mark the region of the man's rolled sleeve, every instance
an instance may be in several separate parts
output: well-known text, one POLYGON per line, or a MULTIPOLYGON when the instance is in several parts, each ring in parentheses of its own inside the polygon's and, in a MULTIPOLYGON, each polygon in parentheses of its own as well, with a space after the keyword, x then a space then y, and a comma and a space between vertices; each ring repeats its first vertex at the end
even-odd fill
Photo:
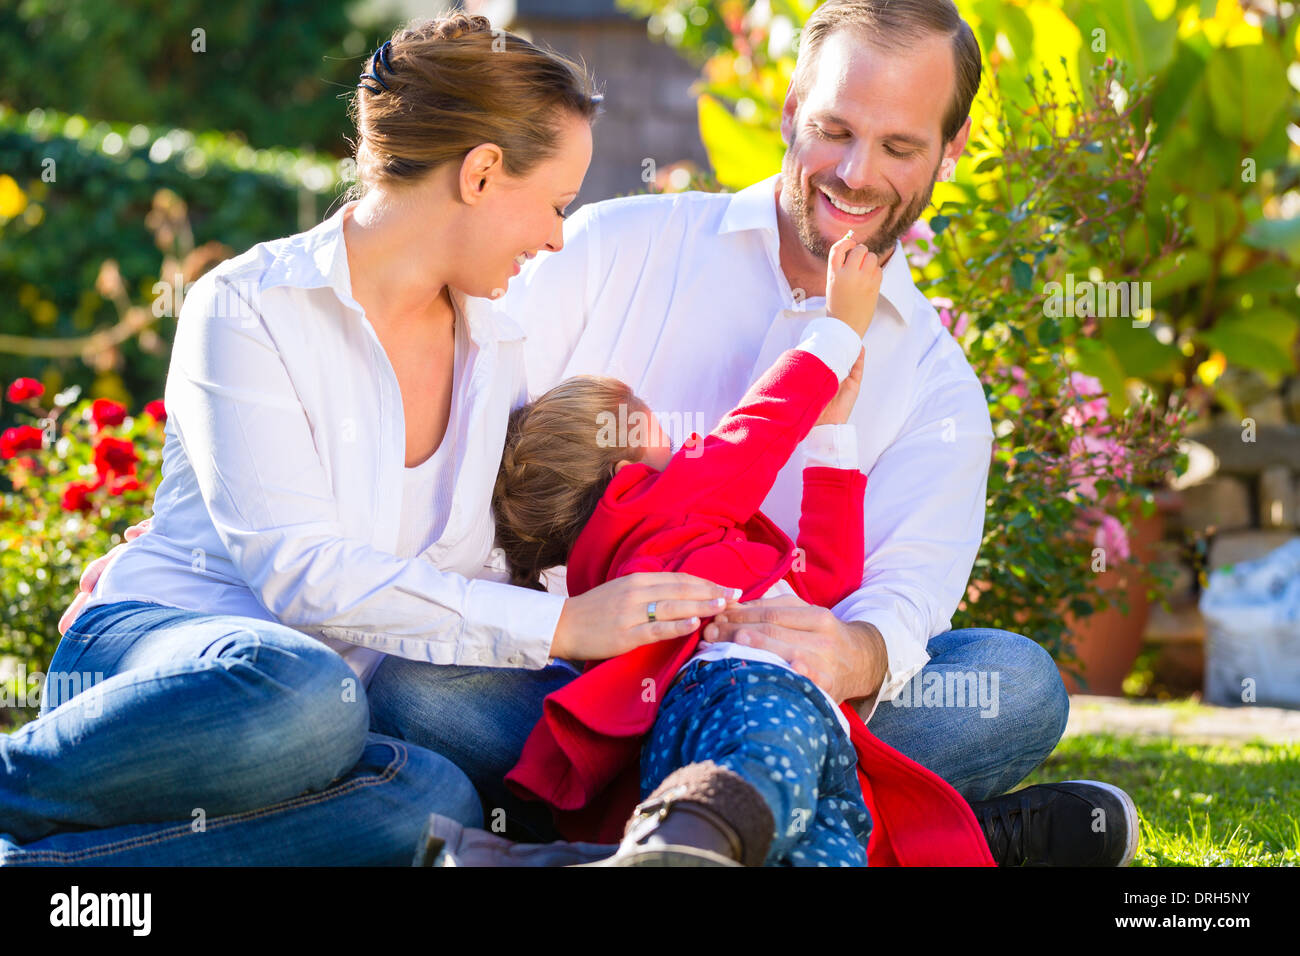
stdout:
POLYGON ((865 709, 859 711, 864 723, 868 722, 880 703, 895 698, 910 679, 922 670, 930 658, 926 648, 929 636, 918 636, 915 622, 909 623, 899 614, 885 605, 862 599, 857 595, 852 595, 833 610, 844 622, 863 622, 872 624, 880 633, 886 649, 887 667, 880 689, 865 709))

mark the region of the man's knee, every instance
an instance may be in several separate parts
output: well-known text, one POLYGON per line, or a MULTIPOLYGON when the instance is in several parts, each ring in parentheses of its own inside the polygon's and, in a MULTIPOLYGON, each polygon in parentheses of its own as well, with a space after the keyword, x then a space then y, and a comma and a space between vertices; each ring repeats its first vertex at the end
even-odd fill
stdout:
POLYGON ((1004 725, 1009 724, 1027 739, 1036 741, 1043 757, 1049 754, 1064 733, 1069 711, 1069 698, 1056 663, 1050 654, 1039 644, 1018 634, 1001 630, 989 632, 983 639, 991 643, 988 653, 997 660, 995 673, 1000 673, 1001 691, 999 705, 1006 717, 1004 725))

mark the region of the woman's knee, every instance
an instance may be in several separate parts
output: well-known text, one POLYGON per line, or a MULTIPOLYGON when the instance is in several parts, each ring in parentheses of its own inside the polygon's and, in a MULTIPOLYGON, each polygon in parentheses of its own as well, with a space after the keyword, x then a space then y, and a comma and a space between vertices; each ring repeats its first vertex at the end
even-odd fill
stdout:
POLYGON ((232 632, 212 646, 211 667, 242 686, 243 719, 237 723, 243 731, 238 745, 251 763, 264 759, 293 759, 313 781, 312 786, 324 785, 350 769, 360 758, 369 728, 369 710, 365 690, 357 676, 337 653, 318 641, 279 625, 259 626, 232 632))

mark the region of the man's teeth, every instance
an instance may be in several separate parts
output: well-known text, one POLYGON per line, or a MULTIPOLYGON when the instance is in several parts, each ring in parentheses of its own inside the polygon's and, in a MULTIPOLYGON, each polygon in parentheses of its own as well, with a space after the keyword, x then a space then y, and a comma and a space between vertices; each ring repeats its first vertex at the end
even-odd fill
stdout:
POLYGON ((878 206, 855 206, 849 205, 838 200, 822 189, 822 193, 835 208, 852 215, 865 215, 875 210, 878 206))

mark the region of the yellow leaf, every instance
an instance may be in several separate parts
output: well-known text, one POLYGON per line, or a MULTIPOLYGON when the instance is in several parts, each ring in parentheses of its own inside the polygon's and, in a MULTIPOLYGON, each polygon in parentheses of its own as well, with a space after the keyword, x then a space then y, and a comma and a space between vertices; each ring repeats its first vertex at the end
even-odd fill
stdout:
POLYGON ((1211 354, 1209 358, 1198 365, 1197 376, 1205 385, 1210 386, 1222 375, 1226 368, 1226 358, 1223 353, 1216 351, 1211 354))
POLYGON ((11 218, 21 214, 27 205, 27 196, 12 177, 6 174, 0 174, 0 217, 11 218))

